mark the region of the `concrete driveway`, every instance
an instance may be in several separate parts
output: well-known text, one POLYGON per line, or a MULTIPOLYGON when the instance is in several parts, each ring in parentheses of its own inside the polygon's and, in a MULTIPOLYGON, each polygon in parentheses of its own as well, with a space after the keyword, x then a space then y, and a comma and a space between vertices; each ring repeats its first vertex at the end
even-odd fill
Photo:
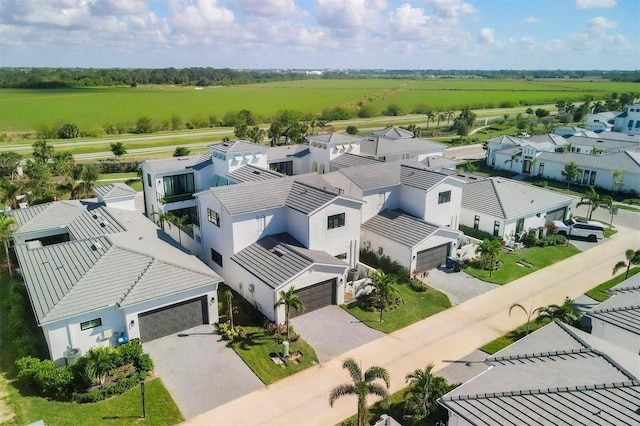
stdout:
POLYGON ((386 335, 367 326, 338 306, 332 305, 291 319, 291 323, 304 340, 314 348, 321 363, 386 335))
POLYGON ((485 282, 474 277, 463 271, 457 272, 453 272, 452 270, 442 267, 429 271, 429 275, 420 279, 426 284, 447 295, 452 305, 454 306, 482 294, 502 286, 496 284, 485 282))
POLYGON ((265 386, 233 350, 227 347, 211 325, 201 325, 175 335, 168 336, 143 344, 144 351, 150 354, 154 362, 156 372, 160 377, 184 416, 189 419, 265 386))

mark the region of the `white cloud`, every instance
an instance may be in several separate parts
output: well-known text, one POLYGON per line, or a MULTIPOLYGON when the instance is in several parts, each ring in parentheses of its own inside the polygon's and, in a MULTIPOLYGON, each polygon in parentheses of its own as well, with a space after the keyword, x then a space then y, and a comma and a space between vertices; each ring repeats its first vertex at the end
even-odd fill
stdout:
POLYGON ((534 16, 530 16, 524 19, 523 18, 523 22, 529 24, 534 24, 539 22, 540 21, 539 18, 533 17, 534 16))
POLYGON ((270 16, 308 16, 307 12, 300 9, 296 6, 293 0, 235 0, 232 4, 233 7, 242 12, 249 15, 270 16))
POLYGON ((319 23, 325 27, 343 29, 356 29, 368 26, 372 27, 380 18, 380 12, 385 9, 387 5, 385 0, 352 0, 348 1, 340 0, 317 0, 316 15, 319 23))
POLYGON ((617 5, 617 0, 576 0, 576 7, 579 9, 608 8, 611 8, 617 5))
POLYGON ((490 28, 482 28, 478 36, 478 42, 482 44, 493 44, 494 40, 495 30, 490 28))
POLYGON ((148 0, 95 0, 95 2, 91 4, 90 9, 93 15, 103 16, 118 15, 120 16, 125 15, 131 15, 145 12, 148 8, 148 0))
POLYGON ((602 17, 597 17, 590 20, 587 24, 587 32, 592 33, 598 34, 602 34, 608 30, 613 29, 617 27, 617 22, 608 20, 602 17))
POLYGON ((219 7, 216 0, 177 0, 172 4, 173 11, 173 15, 171 19, 172 28, 187 36, 191 34, 200 36, 224 31, 224 27, 234 22, 235 18, 232 11, 224 7, 219 7))
POLYGON ((472 14, 476 12, 476 9, 470 3, 466 3, 461 0, 426 0, 425 3, 433 8, 439 16, 449 19, 457 19, 460 15, 472 14))

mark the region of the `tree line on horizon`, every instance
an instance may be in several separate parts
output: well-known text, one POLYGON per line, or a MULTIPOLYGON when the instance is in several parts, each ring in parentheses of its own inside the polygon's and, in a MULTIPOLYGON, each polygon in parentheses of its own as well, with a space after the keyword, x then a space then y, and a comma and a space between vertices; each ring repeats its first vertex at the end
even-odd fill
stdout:
POLYGON ((631 71, 617 70, 612 71, 592 70, 439 70, 435 69, 415 70, 392 70, 374 69, 352 70, 325 70, 322 75, 308 75, 302 70, 236 70, 228 68, 195 67, 183 68, 92 68, 2 67, 0 71, 0 88, 51 89, 108 86, 133 86, 151 84, 169 84, 187 86, 207 86, 232 85, 310 79, 324 79, 403 78, 478 78, 493 79, 516 78, 558 78, 587 78, 606 79, 614 81, 640 82, 640 70, 631 71))

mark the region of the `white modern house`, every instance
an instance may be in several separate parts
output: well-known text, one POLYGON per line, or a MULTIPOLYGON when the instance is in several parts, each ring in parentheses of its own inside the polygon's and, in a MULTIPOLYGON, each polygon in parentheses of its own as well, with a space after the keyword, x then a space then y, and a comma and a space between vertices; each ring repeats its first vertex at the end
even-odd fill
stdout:
POLYGON ((447 146, 443 144, 415 137, 411 131, 397 127, 390 127, 375 132, 370 136, 364 137, 360 145, 360 154, 374 158, 383 161, 389 161, 407 159, 413 159, 421 161, 430 156, 443 156, 447 146))
POLYGON ((627 111, 617 115, 614 119, 613 131, 622 133, 640 135, 640 104, 630 105, 627 109, 627 111))
POLYGON ((494 177, 465 183, 462 193, 460 224, 483 231, 506 240, 510 240, 526 231, 533 229, 537 231, 540 227, 544 227, 546 222, 566 219, 569 215, 572 201, 571 197, 552 191, 504 178, 494 177))
POLYGON ((116 346, 120 342, 136 338, 146 342, 202 324, 217 323, 217 288, 222 279, 202 262, 180 249, 152 223, 139 213, 127 210, 105 207, 104 204, 84 201, 59 201, 16 210, 11 212, 17 224, 17 230, 14 236, 15 248, 19 266, 38 325, 42 327, 52 360, 58 365, 63 365, 72 352, 84 354, 91 348, 101 346, 116 346))
POLYGON ((636 275, 613 287, 609 291, 613 296, 585 313, 585 316, 591 320, 591 334, 604 340, 611 342, 640 356, 640 275, 636 275))
POLYGON ((448 426, 487 425, 546 425, 550 424, 573 425, 603 425, 637 424, 640 404, 640 365, 637 354, 574 328, 554 321, 484 360, 487 370, 438 399, 438 403, 447 409, 449 414, 448 426))

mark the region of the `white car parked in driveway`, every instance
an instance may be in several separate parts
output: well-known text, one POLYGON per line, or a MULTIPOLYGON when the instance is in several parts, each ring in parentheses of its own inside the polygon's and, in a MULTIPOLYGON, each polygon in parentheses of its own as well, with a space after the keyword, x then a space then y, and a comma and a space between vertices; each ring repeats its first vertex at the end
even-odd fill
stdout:
POLYGON ((565 221, 554 221, 553 223, 557 229, 557 234, 567 236, 567 237, 572 236, 585 238, 590 241, 595 241, 604 238, 604 227, 600 222, 592 221, 576 217, 573 217, 565 221))

